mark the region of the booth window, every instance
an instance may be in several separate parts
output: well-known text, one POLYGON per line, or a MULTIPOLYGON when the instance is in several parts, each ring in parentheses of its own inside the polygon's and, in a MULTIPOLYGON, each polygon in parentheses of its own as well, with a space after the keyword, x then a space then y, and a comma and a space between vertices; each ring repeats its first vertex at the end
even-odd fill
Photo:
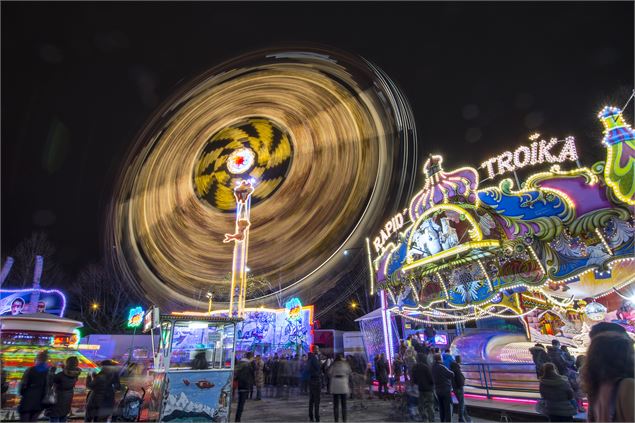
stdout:
POLYGON ((234 324, 222 322, 185 321, 187 322, 175 322, 172 340, 172 347, 170 361, 170 368, 188 370, 221 369, 231 368, 232 353, 234 345, 234 324))

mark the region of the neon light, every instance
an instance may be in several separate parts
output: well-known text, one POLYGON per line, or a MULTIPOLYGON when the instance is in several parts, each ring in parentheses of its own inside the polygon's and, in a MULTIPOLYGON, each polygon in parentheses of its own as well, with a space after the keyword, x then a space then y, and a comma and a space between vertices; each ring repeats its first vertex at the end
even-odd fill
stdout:
POLYGON ((488 240, 484 241, 480 241, 468 242, 449 249, 436 254, 416 261, 403 267, 402 270, 407 271, 424 265, 430 263, 455 255, 468 250, 487 247, 496 247, 500 246, 500 242, 497 240, 488 240))
POLYGON ((390 318, 389 313, 386 307, 386 295, 385 290, 380 291, 381 307, 382 325, 384 337, 384 346, 387 359, 389 367, 389 373, 391 373, 391 366, 392 364, 390 343, 391 335, 389 331, 389 322, 390 318))
POLYGON ((389 220, 385 223, 378 236, 373 239, 373 245, 376 253, 379 254, 383 253, 385 250, 384 244, 389 240, 391 236, 399 232, 399 231, 404 225, 404 215, 408 215, 407 214, 408 209, 404 209, 402 212, 395 215, 389 220))
MULTIPOLYGON (((532 142, 530 147, 524 146, 520 146, 513 152, 507 151, 495 157, 493 157, 483 162, 480 167, 487 169, 488 178, 492 179, 503 174, 532 165, 542 164, 546 162, 551 163, 562 163, 568 161, 574 161, 578 160, 578 156, 574 137, 569 136, 564 140, 559 140, 555 138, 551 138, 548 142, 544 140, 536 141, 532 142), (558 155, 553 155, 550 150, 559 142, 565 143, 558 155), (494 164, 496 164, 496 172, 494 169, 494 164)), ((529 138, 537 139, 533 136, 529 138)))
POLYGON ((138 306, 130 309, 128 314, 127 325, 128 328, 137 328, 141 326, 143 322, 143 317, 145 312, 142 307, 138 306))
POLYGON ((374 293, 374 278, 375 276, 373 267, 371 253, 370 248, 369 237, 364 240, 366 241, 366 245, 368 261, 369 268, 370 288, 370 294, 373 295, 374 293))
POLYGON ((52 293, 59 294, 62 299, 62 305, 60 314, 60 318, 64 316, 64 312, 66 308, 66 298, 63 292, 55 289, 51 290, 38 289, 36 290, 31 288, 29 289, 20 289, 16 290, 10 289, 0 289, 0 293, 15 293, 19 294, 29 292, 39 291, 39 293, 51 294, 52 293))
POLYGON ((293 320, 297 320, 301 318, 302 305, 300 301, 296 296, 286 302, 285 306, 285 310, 288 317, 293 320))

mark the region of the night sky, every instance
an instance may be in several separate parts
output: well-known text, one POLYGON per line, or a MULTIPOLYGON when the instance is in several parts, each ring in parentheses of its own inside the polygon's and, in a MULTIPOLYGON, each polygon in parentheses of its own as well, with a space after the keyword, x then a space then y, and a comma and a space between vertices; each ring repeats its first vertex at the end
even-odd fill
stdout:
POLYGON ((583 163, 589 165, 603 156, 600 146, 601 126, 595 115, 607 103, 622 107, 633 88, 633 2, 527 3, 261 3, 2 3, 2 259, 31 231, 46 231, 58 250, 57 260, 70 275, 102 256, 105 212, 122 159, 131 141, 154 109, 182 82, 223 61, 255 49, 305 43, 332 46, 363 56, 381 67, 402 89, 414 109, 422 159, 429 153, 443 153, 445 170, 465 164, 477 166, 490 156, 526 143, 528 135, 537 131, 548 137, 575 135, 583 163))

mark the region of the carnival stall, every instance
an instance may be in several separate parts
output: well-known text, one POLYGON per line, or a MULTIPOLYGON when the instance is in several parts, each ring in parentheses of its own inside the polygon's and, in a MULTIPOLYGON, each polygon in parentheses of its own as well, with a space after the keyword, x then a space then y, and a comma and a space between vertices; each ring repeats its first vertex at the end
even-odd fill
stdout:
MULTIPOLYGON (((391 218, 372 241, 376 256, 371 259, 376 281, 372 281, 380 291, 385 332, 391 332, 393 325, 388 322, 398 316, 405 322, 429 326, 464 327, 472 322, 489 330, 473 331, 455 339, 452 345, 453 353, 462 355, 464 363, 507 365, 502 371, 499 385, 492 379, 484 387, 482 370, 466 376, 482 380, 468 381, 490 395, 492 388, 528 390, 535 396, 535 375, 524 385, 514 382, 513 364, 531 364, 530 342, 549 342, 556 337, 575 352, 583 351, 588 344, 588 331, 597 321, 615 321, 633 333, 632 284, 635 279, 633 206, 635 202, 635 133, 625 121, 620 109, 606 106, 597 116, 604 126, 603 144, 607 159, 587 167, 580 165, 574 137, 544 139, 538 134, 531 135, 529 144, 503 153, 484 162, 480 168, 485 177, 481 179, 478 169, 468 166, 445 172, 442 156, 430 156, 424 165, 425 184, 402 212, 391 218), (543 165, 551 169, 533 174, 520 184, 517 171, 525 167, 543 165), (498 331, 495 325, 479 323, 514 321, 519 331, 498 331), (494 186, 482 184, 503 175, 508 176, 494 186)), ((385 352, 391 358, 395 348, 392 333, 385 333, 385 352)))

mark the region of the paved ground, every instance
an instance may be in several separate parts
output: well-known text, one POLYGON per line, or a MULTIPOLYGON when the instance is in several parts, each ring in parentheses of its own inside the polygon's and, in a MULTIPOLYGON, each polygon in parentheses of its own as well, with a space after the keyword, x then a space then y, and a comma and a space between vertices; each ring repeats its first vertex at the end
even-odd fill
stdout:
MULTIPOLYGON (((308 396, 291 394, 288 400, 265 397, 261 401, 247 400, 241 421, 246 422, 300 422, 309 421, 308 414, 308 396)), ((407 414, 400 412, 396 400, 348 400, 347 405, 349 422, 389 422, 408 421, 407 414)), ((321 397, 320 410, 320 417, 323 422, 334 422, 332 396, 323 392, 321 397)), ((500 422, 495 416, 489 416, 490 420, 485 417, 475 417, 471 420, 475 423, 488 422, 500 422)), ((234 421, 237 398, 232 401, 232 408, 231 421, 234 421)), ((452 420, 457 421, 456 414, 452 420)))

